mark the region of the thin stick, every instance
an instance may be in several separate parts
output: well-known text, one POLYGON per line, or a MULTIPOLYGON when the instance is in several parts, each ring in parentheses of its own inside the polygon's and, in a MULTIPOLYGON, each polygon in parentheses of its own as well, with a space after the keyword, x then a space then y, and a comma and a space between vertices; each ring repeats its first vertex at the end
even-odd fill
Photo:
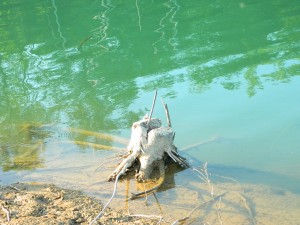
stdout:
POLYGON ((107 203, 103 208, 101 212, 97 215, 91 223, 88 224, 91 225, 95 223, 103 214, 105 210, 108 206, 114 197, 117 189, 117 184, 120 176, 125 174, 125 171, 127 167, 127 164, 125 164, 125 165, 121 171, 117 176, 115 181, 113 193, 111 197, 107 203))
POLYGON ((4 208, 6 207, 1 206, 1 207, 4 213, 5 211, 7 218, 8 223, 10 220, 10 214, 8 210, 9 209, 4 208))
POLYGON ((167 104, 164 103, 162 98, 161 97, 161 101, 164 107, 167 119, 168 127, 172 127, 171 124, 171 122, 168 108, 167 104))
POLYGON ((218 141, 219 138, 220 140, 220 137, 218 136, 213 136, 215 137, 211 137, 210 139, 202 141, 198 143, 190 145, 180 149, 182 151, 187 151, 191 149, 198 148, 200 146, 211 143, 218 141))
POLYGON ((149 122, 150 123, 154 108, 157 95, 157 90, 155 90, 154 100, 153 98, 153 100, 151 109, 149 117, 147 124, 147 126, 149 126, 149 122))
POLYGON ((200 177, 198 177, 202 180, 207 183, 208 182, 207 179, 203 173, 199 170, 195 168, 192 168, 192 169, 200 174, 200 177))
POLYGON ((161 215, 163 215, 163 211, 160 204, 157 196, 155 192, 153 192, 153 195, 156 201, 156 203, 159 209, 161 215))
POLYGON ((199 208, 205 204, 206 204, 212 201, 212 199, 208 200, 204 202, 197 206, 189 212, 189 215, 181 219, 179 219, 173 222, 171 225, 174 225, 180 222, 182 222, 190 218, 191 216, 194 212, 195 211, 199 208))
POLYGON ((81 41, 79 46, 78 47, 79 50, 83 45, 84 43, 88 41, 88 40, 92 38, 92 35, 89 36, 85 38, 85 39, 81 41))
MULTIPOLYGON (((209 178, 209 176, 207 168, 207 162, 203 164, 203 168, 202 170, 203 172, 200 171, 195 168, 192 169, 197 172, 201 175, 201 179, 205 181, 207 184, 210 190, 211 199, 215 204, 216 209, 218 216, 220 224, 223 225, 222 217, 221 216, 219 204, 215 201, 216 199, 215 195, 214 194, 214 188, 209 178)), ((220 199, 219 202, 221 201, 220 199)))
POLYGON ((125 210, 127 210, 128 215, 129 213, 129 201, 127 199, 129 198, 129 194, 130 180, 128 177, 126 180, 126 197, 125 206, 125 210))
MULTIPOLYGON (((181 219, 179 219, 173 222, 171 225, 174 225, 180 222, 182 222, 190 218, 195 211, 202 206, 209 203, 214 201, 214 199, 210 198, 212 199, 206 200, 208 201, 203 202, 199 205, 192 209, 187 216, 181 219)), ((225 193, 218 195, 220 196, 214 197, 216 198, 220 198, 220 200, 222 196, 226 194, 226 191, 225 193)))

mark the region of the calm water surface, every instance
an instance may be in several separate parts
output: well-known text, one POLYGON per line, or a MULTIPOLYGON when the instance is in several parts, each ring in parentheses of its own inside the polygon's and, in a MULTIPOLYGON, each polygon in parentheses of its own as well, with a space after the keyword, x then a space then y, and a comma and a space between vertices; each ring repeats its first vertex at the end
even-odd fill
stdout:
MULTIPOLYGON (((131 124, 150 110, 155 89, 169 106, 173 127, 176 132, 176 144, 180 149, 204 141, 213 140, 202 145, 188 149, 188 154, 201 162, 207 161, 213 171, 225 176, 229 176, 242 182, 267 184, 298 192, 300 179, 300 29, 300 5, 298 0, 234 1, 227 2, 217 1, 176 0, 164 1, 74 1, 39 1, 3 0, 0 4, 0 31, 1 35, 0 54, 0 184, 44 178, 49 181, 52 177, 80 172, 85 173, 86 164, 98 166, 100 161, 114 153, 81 146, 67 142, 76 140, 122 147, 122 145, 110 140, 103 141, 83 132, 74 132, 73 128, 111 134, 129 138, 131 124)), ((153 115, 165 120, 163 108, 158 100, 153 115)))

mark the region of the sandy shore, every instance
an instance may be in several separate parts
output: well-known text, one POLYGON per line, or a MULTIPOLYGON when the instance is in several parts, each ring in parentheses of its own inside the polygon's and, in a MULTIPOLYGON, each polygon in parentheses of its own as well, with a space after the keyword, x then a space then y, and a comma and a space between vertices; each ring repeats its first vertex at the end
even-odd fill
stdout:
MULTIPOLYGON (((278 224, 283 225, 300 224, 300 195, 284 190, 268 186, 250 184, 220 183, 214 183, 213 189, 215 200, 211 199, 211 189, 208 189, 207 184, 196 181, 190 181, 186 185, 160 191, 155 194, 128 202, 122 188, 128 182, 122 181, 119 186, 120 190, 101 218, 94 224, 152 224, 171 225, 176 221, 187 217, 187 219, 177 224, 209 224, 252 225, 256 224, 265 225, 271 225, 278 224), (136 217, 132 214, 145 216, 136 217), (157 216, 152 218, 150 215, 157 216), (150 218, 146 218, 147 214, 150 218), (163 218, 161 221, 159 217, 163 218)), ((60 188, 52 184, 36 183, 17 183, 10 185, 0 186, 0 225, 21 224, 29 225, 42 224, 57 224, 61 225, 68 224, 89 224, 99 213, 107 202, 107 197, 111 197, 112 189, 108 189, 102 203, 97 199, 78 191, 60 188)), ((104 189, 101 190, 102 195, 104 198, 104 189)))
MULTIPOLYGON (((0 186, 0 224, 4 225, 7 224, 17 225, 54 224, 62 225, 67 224, 89 224, 97 215, 102 209, 102 204, 97 200, 78 191, 67 189, 63 189, 50 184, 28 183, 16 183, 16 184, 5 186, 0 186)), ((157 224, 157 220, 153 220, 146 218, 141 218, 129 216, 122 213, 114 211, 108 208, 106 209, 104 215, 94 224, 157 224)))

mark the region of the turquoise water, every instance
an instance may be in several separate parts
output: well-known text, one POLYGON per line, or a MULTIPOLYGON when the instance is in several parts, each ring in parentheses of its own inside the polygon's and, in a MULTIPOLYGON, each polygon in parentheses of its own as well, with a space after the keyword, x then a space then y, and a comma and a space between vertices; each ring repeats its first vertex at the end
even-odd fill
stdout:
MULTIPOLYGON (((131 124, 150 110, 154 91, 168 104, 173 127, 176 132, 176 144, 179 149, 209 140, 206 144, 191 148, 186 153, 202 162, 207 161, 211 169, 244 182, 269 184, 299 192, 300 172, 300 146, 299 142, 300 126, 300 57, 300 5, 298 1, 232 1, 228 3, 217 1, 130 1, 28 1, 14 1, 0 2, 0 30, 1 34, 0 57, 0 151, 1 183, 15 182, 26 174, 25 179, 33 179, 29 174, 38 174, 54 167, 56 171, 72 172, 72 167, 65 167, 62 160, 76 161, 78 167, 89 159, 95 163, 113 153, 98 151, 91 157, 94 148, 59 144, 62 141, 78 140, 103 144, 103 140, 87 135, 68 131, 68 127, 111 134, 129 138, 131 124), (62 163, 53 164, 55 160, 62 163)), ((153 115, 165 120, 163 108, 158 100, 153 115)), ((105 145, 120 146, 112 141, 104 141, 105 145)))

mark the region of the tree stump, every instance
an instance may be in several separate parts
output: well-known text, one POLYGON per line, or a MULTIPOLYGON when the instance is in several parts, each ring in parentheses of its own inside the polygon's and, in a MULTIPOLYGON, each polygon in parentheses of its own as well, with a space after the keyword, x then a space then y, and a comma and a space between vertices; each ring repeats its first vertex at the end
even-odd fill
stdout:
MULTIPOLYGON (((173 143, 175 134, 170 125, 165 127, 161 127, 162 124, 160 119, 156 118, 150 118, 146 115, 144 118, 134 123, 133 124, 131 130, 131 136, 129 144, 127 148, 128 156, 120 163, 112 174, 108 178, 109 181, 113 181, 116 177, 125 167, 124 171, 128 171, 137 160, 139 162, 140 166, 139 170, 135 177, 138 181, 143 181, 149 179, 152 172, 155 167, 158 167, 160 172, 160 176, 164 176, 165 171, 164 171, 167 159, 167 158, 171 158, 176 163, 183 167, 189 167, 189 166, 185 159, 178 154, 177 149, 173 143)), ((169 123, 169 117, 168 120, 169 123)))

